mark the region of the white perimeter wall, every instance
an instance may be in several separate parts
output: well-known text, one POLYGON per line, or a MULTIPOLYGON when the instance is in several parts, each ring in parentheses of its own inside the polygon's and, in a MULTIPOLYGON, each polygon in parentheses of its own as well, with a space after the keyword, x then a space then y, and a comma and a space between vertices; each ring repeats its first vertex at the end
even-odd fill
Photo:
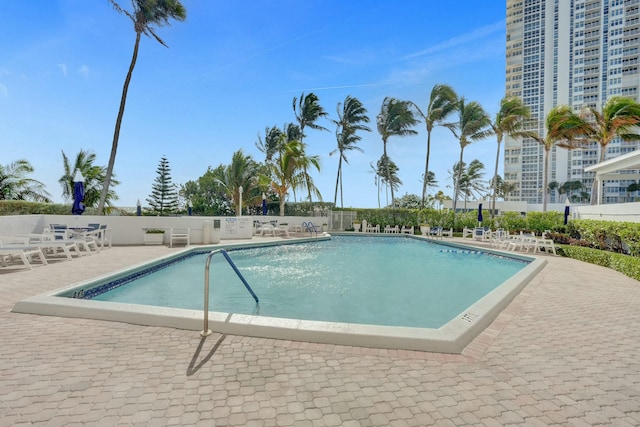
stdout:
POLYGON ((203 239, 206 235, 205 226, 213 227, 214 220, 220 220, 220 239, 224 240, 237 239, 251 239, 253 235, 253 220, 262 221, 276 221, 293 225, 299 225, 306 221, 312 221, 318 228, 328 218, 306 217, 246 216, 238 217, 217 217, 187 216, 177 217, 129 216, 55 215, 18 215, 14 216, 0 216, 0 236, 23 235, 33 233, 41 234, 51 224, 65 224, 69 227, 85 227, 90 223, 106 224, 110 231, 112 244, 117 245, 143 245, 144 228, 160 228, 165 230, 164 243, 169 244, 169 232, 171 228, 183 230, 190 228, 191 243, 196 244, 203 243, 203 239))

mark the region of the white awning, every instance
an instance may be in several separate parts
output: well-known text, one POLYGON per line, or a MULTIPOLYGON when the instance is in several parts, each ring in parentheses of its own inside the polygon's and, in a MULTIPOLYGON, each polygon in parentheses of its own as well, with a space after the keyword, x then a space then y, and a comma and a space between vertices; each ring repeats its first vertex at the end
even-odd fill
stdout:
POLYGON ((595 179, 598 183, 597 189, 598 192, 597 199, 599 205, 602 201, 601 187, 602 188, 601 182, 605 180, 640 180, 640 174, 636 173, 624 173, 623 170, 629 170, 640 169, 640 150, 636 150, 631 152, 602 162, 595 165, 584 168, 584 172, 595 172, 595 179))

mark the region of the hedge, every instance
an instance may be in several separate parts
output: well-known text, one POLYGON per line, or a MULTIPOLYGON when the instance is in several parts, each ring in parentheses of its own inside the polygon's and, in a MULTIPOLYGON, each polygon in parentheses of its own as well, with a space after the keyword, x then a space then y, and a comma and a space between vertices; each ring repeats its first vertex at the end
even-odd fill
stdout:
POLYGON ((557 245, 561 253, 566 256, 571 258, 605 267, 610 268, 636 280, 640 281, 640 258, 631 256, 592 248, 568 245, 557 245))

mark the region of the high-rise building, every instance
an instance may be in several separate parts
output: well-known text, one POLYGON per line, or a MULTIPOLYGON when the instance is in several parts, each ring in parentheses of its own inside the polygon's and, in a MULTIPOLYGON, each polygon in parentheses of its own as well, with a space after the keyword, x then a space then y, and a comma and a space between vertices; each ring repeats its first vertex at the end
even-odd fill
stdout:
MULTIPOLYGON (((600 110, 610 96, 626 96, 638 101, 640 82, 640 0, 507 0, 506 81, 506 94, 520 97, 531 110, 532 120, 528 128, 544 135, 545 117, 554 106, 568 105, 578 112, 587 106, 600 110)), ((542 199, 544 148, 533 139, 506 138, 504 156, 504 179, 518 188, 506 198, 541 204, 542 199)), ((572 196, 588 202, 594 177, 592 173, 584 172, 584 168, 598 162, 599 146, 593 143, 581 149, 567 150, 555 146, 550 153, 548 182, 561 186, 566 183, 579 181, 583 186, 573 185, 572 196)), ((635 181, 606 181, 603 196, 603 203, 617 203, 628 201, 627 187, 635 181)), ((640 146, 638 142, 627 142, 616 139, 607 146, 605 160, 635 150, 640 146)), ((548 192, 548 202, 564 202, 566 195, 553 188, 548 192)))

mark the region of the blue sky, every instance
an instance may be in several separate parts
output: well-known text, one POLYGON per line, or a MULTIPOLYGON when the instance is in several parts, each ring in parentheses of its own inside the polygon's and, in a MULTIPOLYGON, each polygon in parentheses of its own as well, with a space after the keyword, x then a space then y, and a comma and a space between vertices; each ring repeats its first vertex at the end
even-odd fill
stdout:
MULTIPOLYGON (((254 145, 267 127, 295 121, 292 105, 293 96, 314 91, 331 119, 336 118, 336 107, 348 94, 361 100, 369 112, 372 132, 364 133, 360 146, 365 153, 350 152, 343 173, 345 207, 378 207, 378 198, 370 163, 378 161, 384 148, 374 123, 385 95, 412 101, 426 109, 431 88, 438 83, 448 84, 469 101, 479 101, 493 117, 504 94, 505 34, 505 2, 456 1, 455 11, 450 2, 433 0, 396 1, 183 0, 188 20, 157 29, 157 34, 169 45, 168 49, 144 35, 129 91, 114 172, 122 183, 117 188, 119 206, 133 206, 149 196, 160 157, 168 157, 174 182, 180 184, 203 175, 207 168, 230 163, 233 152, 240 149, 261 162, 264 157, 254 145)), ((63 171, 61 150, 73 158, 80 149, 94 151, 101 166, 108 163, 118 106, 135 39, 131 20, 115 11, 107 0, 31 0, 0 3, 0 165, 25 157, 36 168, 32 177, 45 183, 55 202, 63 202, 58 181, 63 171)), ((426 149, 426 130, 420 123, 417 137, 391 138, 388 143, 389 156, 398 166, 403 184, 397 194, 420 194, 426 149)), ((307 131, 308 153, 320 155, 322 171, 313 177, 325 201, 333 201, 338 158, 328 154, 336 147, 334 125, 328 120, 318 122, 331 131, 307 131)), ((431 169, 435 172, 439 189, 452 196, 449 172, 459 156, 459 145, 448 130, 438 129, 432 136, 431 169)), ((496 140, 491 138, 465 148, 465 161, 482 160, 488 180, 495 164, 496 140)), ((122 7, 130 8, 129 0, 121 0, 122 7)))

